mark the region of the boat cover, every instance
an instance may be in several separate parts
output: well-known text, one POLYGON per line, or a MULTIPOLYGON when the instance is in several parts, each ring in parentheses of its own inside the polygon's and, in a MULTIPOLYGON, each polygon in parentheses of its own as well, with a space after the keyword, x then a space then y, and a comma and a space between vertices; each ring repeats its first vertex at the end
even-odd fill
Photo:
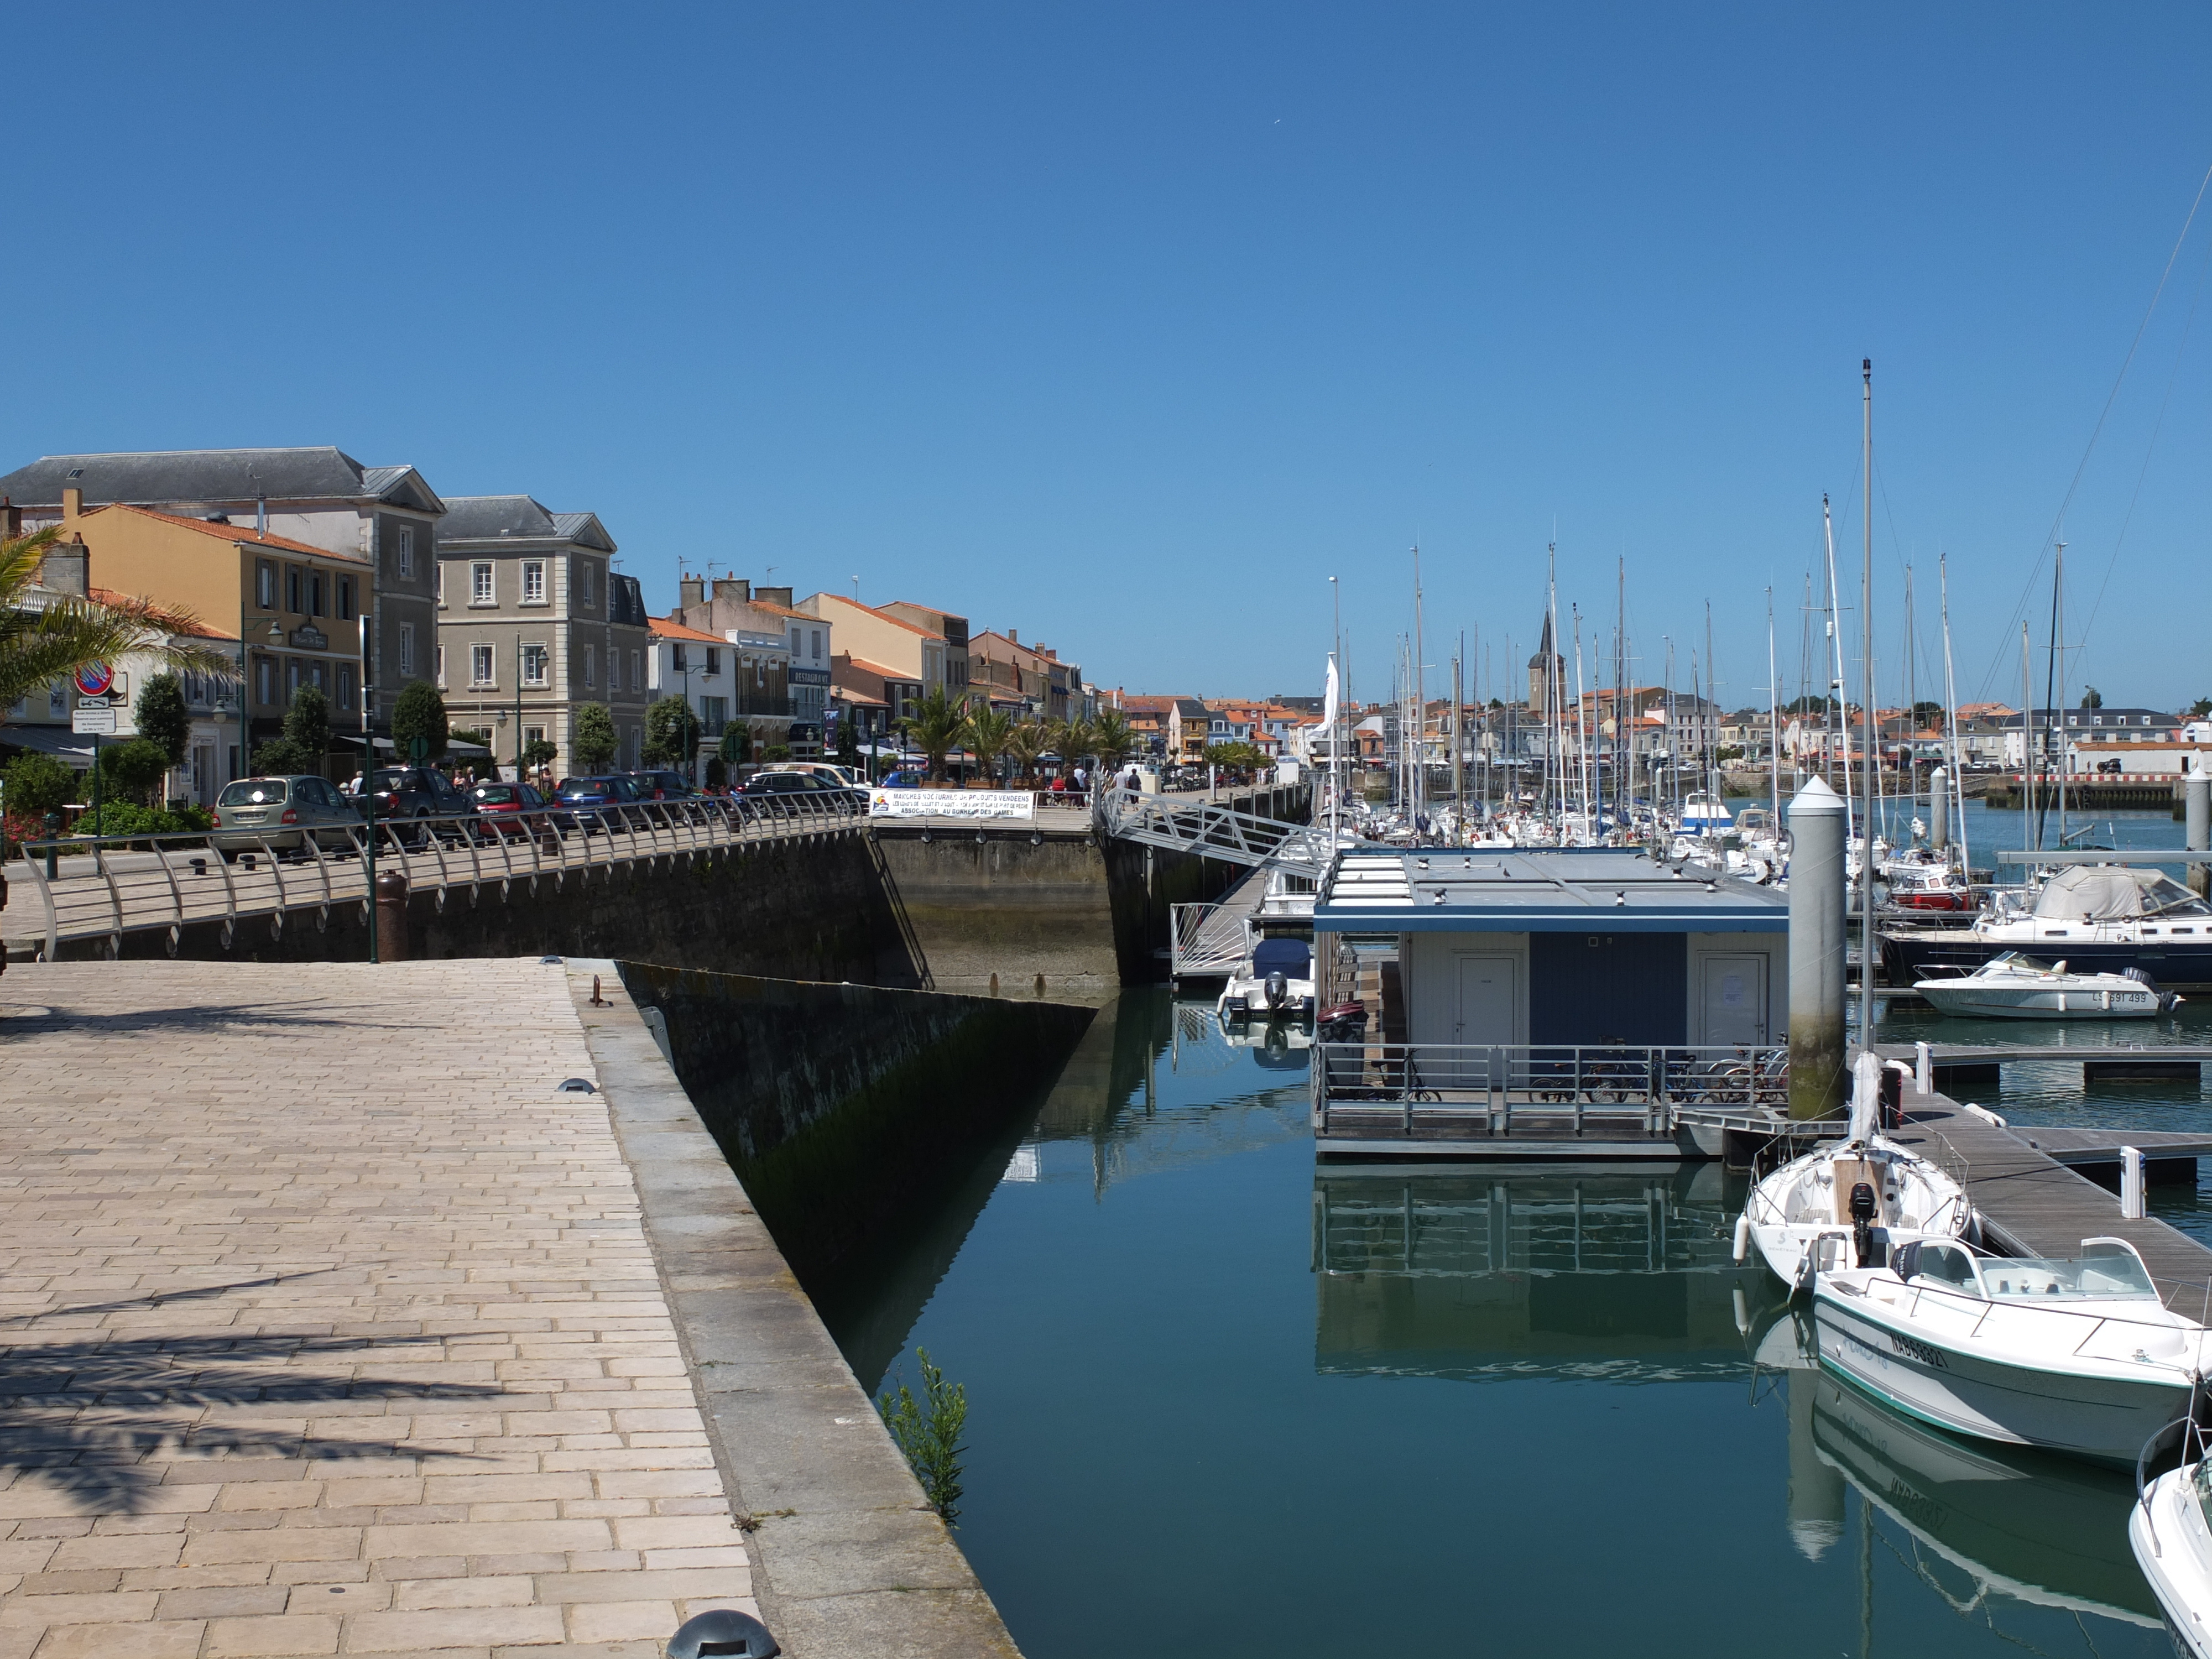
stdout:
POLYGON ((1304 940, 1285 937, 1273 937, 1261 939, 1255 947, 1252 958, 1254 977, 1263 978, 1273 973, 1281 972, 1288 977, 1303 979, 1308 975, 1310 952, 1304 940))
POLYGON ((2153 869, 2113 866, 2075 866, 2053 875, 2038 896, 2034 913, 2038 919, 2112 921, 2175 911, 2198 902, 2188 889, 2162 872, 2153 869))

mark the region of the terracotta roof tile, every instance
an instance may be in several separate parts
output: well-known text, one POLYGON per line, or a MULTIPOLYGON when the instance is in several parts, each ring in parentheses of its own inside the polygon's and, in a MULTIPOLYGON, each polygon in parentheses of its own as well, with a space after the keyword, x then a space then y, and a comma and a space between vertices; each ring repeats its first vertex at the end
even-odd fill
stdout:
POLYGON ((647 623, 649 630, 654 637, 679 641, 696 641, 720 646, 730 643, 722 636, 696 629, 674 621, 672 617, 649 617, 647 623))
POLYGON ((342 560, 363 565, 368 562, 362 555, 341 552, 276 536, 256 537, 250 527, 232 524, 221 524, 125 504, 112 504, 87 510, 81 517, 87 520, 111 513, 130 514, 194 531, 217 539, 272 550, 342 560))

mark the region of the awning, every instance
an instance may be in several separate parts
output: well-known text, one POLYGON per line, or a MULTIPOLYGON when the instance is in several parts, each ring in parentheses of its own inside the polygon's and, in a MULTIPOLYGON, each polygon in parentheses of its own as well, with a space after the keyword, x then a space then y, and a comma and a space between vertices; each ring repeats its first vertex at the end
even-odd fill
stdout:
POLYGON ((93 762, 93 740, 88 735, 78 734, 64 726, 0 726, 0 746, 51 755, 70 765, 88 769, 93 762))

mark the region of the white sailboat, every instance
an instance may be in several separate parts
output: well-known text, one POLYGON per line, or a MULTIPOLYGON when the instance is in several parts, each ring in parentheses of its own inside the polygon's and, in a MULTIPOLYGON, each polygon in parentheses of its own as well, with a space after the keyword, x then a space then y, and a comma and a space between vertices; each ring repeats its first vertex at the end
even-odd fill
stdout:
POLYGON ((1735 1259, 1742 1261, 1753 1243, 1772 1273, 1796 1288, 1810 1284, 1815 1267, 1880 1266, 1908 1242, 1972 1237, 1978 1231, 1972 1206, 1961 1185, 1932 1160, 1877 1132, 1876 1124, 1881 1062, 1877 1055, 1861 1055, 1849 1131, 1841 1141, 1827 1142, 1781 1166, 1753 1185, 1737 1226, 1735 1259))

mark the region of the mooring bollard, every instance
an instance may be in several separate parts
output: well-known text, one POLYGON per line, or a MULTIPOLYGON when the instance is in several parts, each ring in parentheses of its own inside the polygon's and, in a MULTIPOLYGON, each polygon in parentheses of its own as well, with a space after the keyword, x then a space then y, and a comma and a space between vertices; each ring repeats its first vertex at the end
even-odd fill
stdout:
POLYGON ((740 1659, 772 1659, 782 1651, 770 1632, 757 1620, 735 1609, 717 1609, 697 1614, 682 1625, 666 1645, 667 1659, 699 1659, 705 1655, 730 1655, 740 1659))
POLYGON ((1844 802, 1816 776, 1790 803, 1789 974, 1790 1115, 1800 1119, 1831 1116, 1842 1107, 1845 1089, 1845 984, 1844 845, 1846 832, 1844 802))
POLYGON ((385 963, 402 962, 409 958, 408 883, 404 874, 392 871, 380 872, 376 878, 374 902, 376 940, 380 960, 385 963))
MULTIPOLYGON (((2191 770, 2184 780, 2186 849, 2198 851, 2212 850, 2212 774, 2191 770)), ((2212 890, 2212 870, 2201 862, 2187 866, 2187 884, 2202 897, 2212 890)))
POLYGON ((2121 1151, 2121 1212, 2124 1219, 2141 1219, 2146 1217, 2143 1158, 2140 1150, 2131 1146, 2122 1146, 2121 1151))
POLYGON ((1934 1093, 1932 1074, 1932 1048, 1928 1042, 1923 1040, 1915 1042, 1915 1093, 1924 1097, 1934 1093))

